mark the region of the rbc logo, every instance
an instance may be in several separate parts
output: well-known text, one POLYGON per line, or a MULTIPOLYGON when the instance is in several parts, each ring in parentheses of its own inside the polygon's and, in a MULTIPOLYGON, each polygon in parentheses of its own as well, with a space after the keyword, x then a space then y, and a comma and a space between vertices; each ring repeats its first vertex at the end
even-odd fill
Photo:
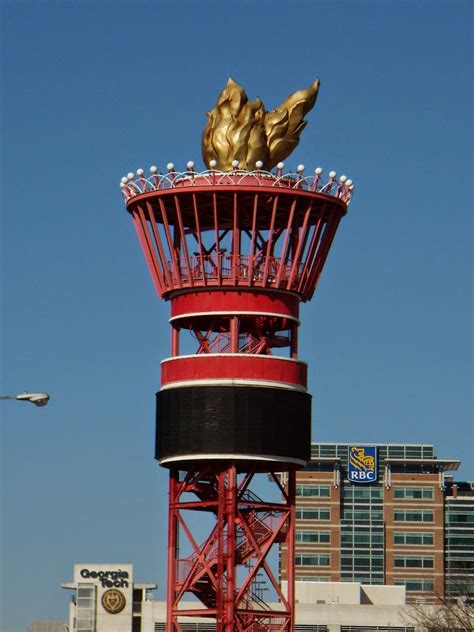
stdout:
POLYGON ((349 457, 348 460, 349 464, 348 477, 349 481, 356 483, 371 483, 377 481, 377 449, 375 446, 371 447, 349 446, 349 457))

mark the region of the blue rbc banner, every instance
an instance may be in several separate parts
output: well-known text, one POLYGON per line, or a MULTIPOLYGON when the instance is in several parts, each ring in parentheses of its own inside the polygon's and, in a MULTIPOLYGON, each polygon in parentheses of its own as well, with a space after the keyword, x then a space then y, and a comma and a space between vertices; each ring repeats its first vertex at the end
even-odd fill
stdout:
POLYGON ((349 446, 348 463, 348 478, 350 482, 366 484, 375 482, 377 479, 377 448, 374 446, 370 447, 364 446, 349 446))

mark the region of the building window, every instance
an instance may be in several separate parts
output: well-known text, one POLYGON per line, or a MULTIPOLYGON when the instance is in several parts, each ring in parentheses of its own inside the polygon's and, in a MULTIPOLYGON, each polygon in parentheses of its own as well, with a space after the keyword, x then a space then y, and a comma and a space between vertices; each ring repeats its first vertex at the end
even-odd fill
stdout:
POLYGON ((434 515, 432 511, 416 510, 394 509, 394 521, 403 522, 433 522, 434 519, 434 515))
POLYGON ((431 556, 400 556, 398 557, 394 557, 394 568, 434 568, 434 558, 431 556))
POLYGON ((446 584, 446 591, 451 595, 462 595, 463 597, 474 594, 474 581, 468 579, 463 575, 458 576, 453 579, 449 578, 446 584))
POLYGON ((448 551, 446 561, 449 568, 450 575, 457 572, 474 572, 474 552, 470 552, 448 551))
POLYGON ((144 599, 144 593, 143 589, 138 589, 134 588, 133 591, 133 613, 138 615, 141 614, 142 610, 142 606, 144 599))
POLYGON ((330 566, 330 555, 324 554, 295 554, 295 566, 330 566))
POLYGON ((425 545, 425 546, 434 544, 434 533, 413 532, 415 533, 405 532, 394 532, 394 544, 401 545, 425 545))
POLYGON ((341 571, 341 581, 346 582, 355 582, 363 584, 373 584, 384 585, 384 576, 383 572, 375 572, 369 571, 365 572, 359 571, 341 571))
POLYGON ((372 501, 376 504, 381 504, 376 502, 383 499, 383 489, 381 485, 369 485, 368 487, 364 487, 353 485, 344 485, 342 491, 344 501, 362 501, 362 504, 368 505, 368 503, 364 501, 372 501))
POLYGON ((295 537, 297 543, 330 543, 330 532, 326 531, 296 531, 296 539, 295 537))
POLYGON ((92 584, 79 583, 76 596, 76 623, 75 632, 95 632, 95 586, 92 584))
POLYGON ((465 547, 469 549, 474 550, 474 534, 465 534, 453 532, 449 532, 448 539, 447 543, 448 547, 465 547))
POLYGON ((296 495, 303 497, 330 497, 330 485, 325 485, 304 484, 302 485, 296 485, 296 495))
POLYGON ((474 523, 474 512, 469 512, 454 511, 450 508, 447 518, 448 523, 474 523))
POLYGON ((381 488, 373 486, 375 487, 363 488, 358 487, 353 489, 353 497, 355 500, 362 499, 379 499, 383 497, 383 492, 381 488))
POLYGON ((296 519, 303 520, 330 520, 330 508, 297 508, 295 513, 296 519))
POLYGON ((356 522, 368 522, 379 521, 383 520, 383 511, 379 510, 371 509, 344 509, 343 515, 343 519, 356 522))
POLYGON ((394 498, 401 499, 413 499, 432 500, 434 491, 432 487, 394 487, 394 498))
POLYGON ((406 587, 406 592, 420 592, 424 591, 433 592, 434 590, 434 584, 433 580, 429 579, 417 578, 398 578, 394 581, 394 585, 401 585, 406 587))
POLYGON ((354 486, 350 487, 346 487, 344 490, 344 500, 375 500, 382 499, 383 495, 383 489, 379 486, 359 487, 354 486))
POLYGON ((372 531, 368 530, 365 532, 359 532, 353 533, 350 531, 341 533, 341 545, 351 545, 357 547, 366 546, 383 545, 384 539, 383 533, 375 533, 372 531))
POLYGON ((308 575, 296 575, 295 577, 295 581, 310 582, 327 582, 331 581, 331 580, 330 576, 308 575))
POLYGON ((379 555, 369 555, 367 551, 365 554, 358 553, 348 555, 343 552, 341 556, 341 569, 347 569, 354 568, 355 571, 362 571, 370 568, 374 570, 378 570, 383 568, 383 556, 379 555))

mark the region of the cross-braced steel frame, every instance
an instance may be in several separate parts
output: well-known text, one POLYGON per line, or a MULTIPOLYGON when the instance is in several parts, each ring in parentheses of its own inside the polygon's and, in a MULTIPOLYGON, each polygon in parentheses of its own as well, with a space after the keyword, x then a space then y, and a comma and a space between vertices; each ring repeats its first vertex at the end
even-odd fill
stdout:
POLYGON ((294 558, 295 491, 295 473, 291 470, 287 475, 287 484, 283 485, 276 471, 266 472, 280 493, 281 502, 265 501, 249 490, 256 471, 238 474, 235 462, 214 463, 201 464, 184 472, 174 468, 170 472, 169 507, 167 627, 167 632, 182 632, 183 617, 202 617, 216 619, 216 632, 255 632, 263 630, 275 632, 294 632, 294 565, 288 565, 288 595, 283 593, 267 559, 273 545, 284 543, 288 550, 289 560, 294 558), (198 542, 192 531, 196 523, 194 512, 208 512, 216 519, 204 542, 198 542), (278 609, 272 608, 258 591, 258 578, 260 574, 266 577, 272 586, 280 603, 278 609), (180 608, 183 597, 191 592, 202 602, 195 608, 180 608), (192 551, 188 557, 180 559, 180 537, 186 540, 192 551))

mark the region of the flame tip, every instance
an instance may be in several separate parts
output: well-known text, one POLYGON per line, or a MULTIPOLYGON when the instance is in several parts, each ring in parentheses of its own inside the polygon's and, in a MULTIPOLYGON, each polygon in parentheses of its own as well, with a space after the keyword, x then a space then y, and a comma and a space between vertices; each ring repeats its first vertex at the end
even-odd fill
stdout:
POLYGON ((217 162, 218 168, 231 171, 230 155, 235 159, 238 154, 240 168, 254 168, 256 160, 263 163, 263 168, 269 169, 291 153, 298 144, 300 135, 306 124, 304 117, 315 104, 320 83, 319 78, 315 79, 309 88, 302 89, 292 94, 277 108, 267 113, 262 100, 258 95, 253 101, 249 101, 244 88, 229 76, 226 88, 222 91, 215 108, 206 114, 208 121, 203 133, 202 148, 204 160, 207 164, 210 157, 217 162))

